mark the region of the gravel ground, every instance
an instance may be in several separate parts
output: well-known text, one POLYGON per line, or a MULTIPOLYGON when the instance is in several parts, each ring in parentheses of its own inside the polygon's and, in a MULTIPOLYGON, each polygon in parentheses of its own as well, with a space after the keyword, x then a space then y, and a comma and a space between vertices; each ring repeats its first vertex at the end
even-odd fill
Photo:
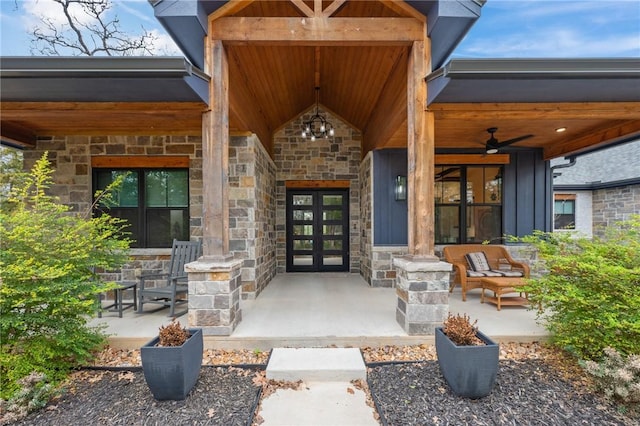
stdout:
MULTIPOLYGON (((640 426, 640 410, 625 418, 618 414, 615 407, 589 391, 590 382, 576 365, 558 353, 538 344, 501 344, 500 366, 496 386, 490 395, 480 400, 471 400, 457 397, 451 393, 439 370, 433 347, 426 345, 406 347, 363 348, 363 356, 370 367, 368 372, 370 392, 377 407, 382 425, 603 425, 640 426)), ((139 351, 121 351, 107 350, 103 357, 113 369, 126 365, 131 367, 116 371, 83 370, 74 374, 61 397, 51 402, 47 408, 31 414, 17 425, 247 425, 251 424, 261 389, 264 395, 286 385, 266 381, 262 368, 217 367, 204 366, 196 385, 185 401, 155 402, 139 369, 139 351)), ((205 364, 243 364, 266 363, 269 354, 246 351, 205 351, 205 364)))
POLYGON ((578 392, 571 383, 561 378, 548 364, 540 360, 530 360, 524 361, 506 360, 500 362, 496 385, 491 394, 484 398, 476 400, 457 397, 449 389, 439 370, 437 361, 397 364, 372 367, 368 373, 368 382, 383 425, 521 425, 592 425, 596 426, 617 425, 638 425, 638 419, 624 418, 611 406, 592 394, 578 392))
POLYGON ((71 381, 72 385, 64 395, 44 409, 29 416, 16 424, 39 426, 66 425, 70 426, 81 425, 163 425, 250 425, 254 409, 258 402, 260 387, 253 384, 254 370, 247 369, 202 367, 198 381, 185 401, 156 401, 147 387, 142 371, 84 371, 76 374, 71 381))

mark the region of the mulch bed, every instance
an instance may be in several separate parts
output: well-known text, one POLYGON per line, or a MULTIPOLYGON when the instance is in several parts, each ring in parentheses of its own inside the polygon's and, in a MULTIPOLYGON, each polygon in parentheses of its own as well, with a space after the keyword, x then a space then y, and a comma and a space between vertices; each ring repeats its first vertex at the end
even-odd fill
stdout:
MULTIPOLYGON (((501 344, 501 360, 496 386, 490 395, 479 400, 460 398, 452 394, 440 373, 433 347, 427 345, 404 347, 363 348, 363 354, 368 367, 369 388, 383 425, 611 425, 640 426, 639 410, 633 411, 626 416, 621 415, 612 404, 591 392, 591 383, 575 362, 555 351, 538 344, 501 344)), ((78 424, 109 425, 244 425, 260 423, 254 417, 262 388, 267 393, 278 385, 265 380, 263 368, 246 364, 265 364, 269 354, 246 351, 205 351, 205 360, 198 382, 185 401, 156 401, 150 393, 139 367, 139 352, 107 350, 103 356, 113 370, 81 370, 71 377, 62 396, 53 401, 45 408, 16 423, 20 425, 74 425, 78 424), (211 365, 244 364, 244 367, 212 367, 211 365)))
POLYGON ((185 401, 156 401, 147 387, 142 371, 83 371, 75 374, 70 381, 70 386, 64 394, 44 409, 30 415, 16 424, 40 426, 61 425, 203 425, 250 425, 258 401, 260 388, 253 383, 255 372, 250 369, 203 367, 198 381, 185 401))
POLYGON ((560 377, 555 370, 542 360, 530 360, 524 361, 506 360, 500 362, 496 385, 491 394, 484 398, 476 400, 457 397, 450 390, 440 373, 437 361, 383 365, 370 368, 368 372, 368 382, 383 425, 547 425, 627 425, 638 424, 637 419, 624 418, 616 412, 614 408, 593 394, 580 392, 568 381, 560 377))

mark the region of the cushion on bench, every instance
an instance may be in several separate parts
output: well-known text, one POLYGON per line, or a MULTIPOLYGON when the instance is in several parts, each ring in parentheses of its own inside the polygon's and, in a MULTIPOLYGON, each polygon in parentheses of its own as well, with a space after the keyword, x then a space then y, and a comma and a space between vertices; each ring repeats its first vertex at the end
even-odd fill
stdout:
POLYGON ((488 261, 486 256, 484 252, 473 252, 465 254, 465 258, 471 270, 476 271, 488 271, 491 269, 488 261))
POLYGON ((479 271, 475 271, 467 270, 467 277, 523 277, 523 273, 520 271, 505 271, 497 270, 479 271))
POLYGON ((467 272, 467 276, 472 277, 522 277, 523 275, 522 271, 508 270, 492 270, 484 252, 474 252, 464 255, 470 268, 467 272))

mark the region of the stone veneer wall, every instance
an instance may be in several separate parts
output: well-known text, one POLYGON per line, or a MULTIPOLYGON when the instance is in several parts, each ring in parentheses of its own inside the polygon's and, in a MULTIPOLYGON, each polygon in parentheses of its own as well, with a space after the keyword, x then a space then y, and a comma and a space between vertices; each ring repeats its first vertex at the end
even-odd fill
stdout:
POLYGON ((266 286, 275 274, 275 240, 275 165, 256 136, 235 136, 230 138, 229 165, 230 251, 236 259, 243 259, 243 265, 241 269, 242 296, 244 299, 255 298, 266 286))
POLYGON ((360 252, 361 256, 360 269, 360 274, 366 282, 371 285, 372 269, 373 228, 372 229, 373 219, 373 157, 372 152, 368 152, 360 165, 360 169, 359 173, 361 198, 360 199, 361 225, 360 252))
MULTIPOLYGON (((53 176, 54 183, 51 188, 51 194, 59 197, 61 202, 70 206, 76 212, 83 212, 90 208, 92 200, 92 180, 91 157, 106 155, 146 155, 150 156, 167 155, 184 155, 190 158, 189 176, 190 206, 190 228, 191 238, 202 236, 202 153, 200 136, 56 136, 38 138, 35 149, 23 151, 24 167, 28 171, 46 150, 55 172, 53 176)), ((171 248, 161 249, 131 249, 133 260, 120 270, 105 274, 106 279, 115 281, 128 280, 135 280, 135 276, 140 273, 153 273, 167 270, 171 248)))
POLYGON ((299 136, 303 120, 308 120, 315 110, 311 110, 291 122, 275 134, 274 143, 274 160, 276 167, 276 261, 278 274, 286 272, 286 192, 285 181, 290 180, 350 180, 349 196, 350 200, 350 272, 358 272, 360 268, 360 194, 359 171, 361 156, 361 133, 327 112, 320 107, 320 113, 335 126, 335 135, 332 139, 306 140, 299 136))
POLYGON ((593 191, 592 205, 593 211, 593 234, 599 236, 603 236, 605 228, 615 222, 620 221, 629 220, 632 214, 640 214, 640 185, 628 185, 620 187, 601 189, 593 191))

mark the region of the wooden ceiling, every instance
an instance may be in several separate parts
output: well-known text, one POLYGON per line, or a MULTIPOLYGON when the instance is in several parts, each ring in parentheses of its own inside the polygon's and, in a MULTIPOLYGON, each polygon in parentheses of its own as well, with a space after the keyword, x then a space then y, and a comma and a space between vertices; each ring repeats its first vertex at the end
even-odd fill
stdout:
MULTIPOLYGON (((269 152, 273 152, 273 133, 315 105, 315 86, 320 86, 320 104, 363 133, 363 155, 373 149, 405 147, 407 143, 407 66, 411 43, 395 40, 368 43, 336 42, 297 43, 275 42, 236 42, 224 42, 229 65, 229 127, 232 132, 252 132, 257 134, 269 152)), ((546 158, 552 158, 609 142, 634 134, 640 135, 640 120, 637 103, 612 103, 533 104, 433 104, 428 107, 435 115, 435 149, 462 148, 482 150, 488 137, 487 128, 497 126, 496 138, 504 140, 527 134, 536 135, 516 146, 543 148, 546 158), (557 127, 567 127, 566 133, 555 133, 557 127)), ((201 132, 201 113, 208 107, 200 103, 10 103, 2 102, 3 136, 10 131, 17 135, 112 134, 172 134, 201 132)), ((313 0, 249 1, 231 2, 210 16, 210 32, 214 34, 218 25, 227 31, 224 18, 286 17, 303 18, 317 7, 313 0)), ((405 3, 388 0, 372 1, 322 1, 322 13, 331 13, 331 18, 376 17, 404 19, 402 28, 382 28, 384 33, 409 32, 405 24, 411 20, 425 26, 425 18, 405 3)))

